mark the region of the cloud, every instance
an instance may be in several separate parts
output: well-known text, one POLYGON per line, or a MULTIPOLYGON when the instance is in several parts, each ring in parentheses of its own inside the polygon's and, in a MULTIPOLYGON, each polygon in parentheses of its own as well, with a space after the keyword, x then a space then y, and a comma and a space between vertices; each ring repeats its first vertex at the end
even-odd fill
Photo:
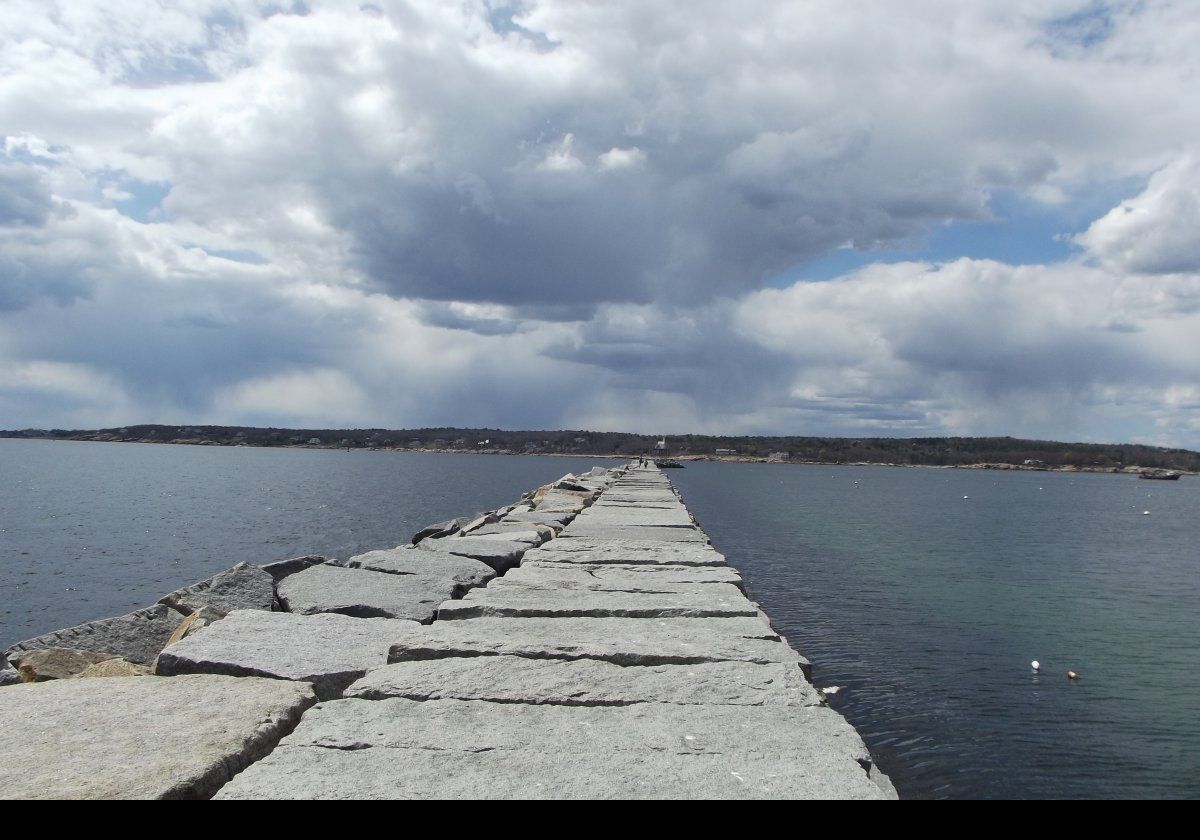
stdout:
POLYGON ((54 203, 50 191, 34 167, 0 160, 0 227, 19 225, 39 226, 45 223, 54 207, 54 203))
POLYGON ((1186 156, 1156 172, 1143 193, 1120 204, 1090 226, 1077 240, 1099 261, 1117 270, 1141 274, 1200 273, 1200 169, 1200 160, 1193 156, 1186 156))
POLYGON ((59 425, 84 419, 358 424, 589 425, 652 431, 997 432, 1200 443, 1193 420, 1200 253, 1196 252, 1199 110, 1190 106, 1200 25, 1187 3, 998 2, 862 2, 851 15, 838 2, 695 2, 685 16, 639 2, 239 2, 12 2, 0 24, 0 365, 28 373, 8 382, 0 425, 59 425), (1082 229, 1060 230, 1080 251, 1064 264, 1020 267, 975 259, 878 265, 828 283, 795 282, 804 263, 838 248, 908 248, 942 229, 991 220, 998 192, 1050 211, 1127 179, 1140 191, 1082 229), (64 369, 107 383, 102 391, 58 388, 64 369))

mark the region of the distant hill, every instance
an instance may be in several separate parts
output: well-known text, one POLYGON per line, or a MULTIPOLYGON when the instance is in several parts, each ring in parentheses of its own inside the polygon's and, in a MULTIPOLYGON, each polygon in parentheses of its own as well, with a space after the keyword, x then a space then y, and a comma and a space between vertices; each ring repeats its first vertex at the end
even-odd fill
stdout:
MULTIPOLYGON (((684 458, 717 457, 736 459, 769 459, 822 463, 871 463, 936 466, 1001 466, 1116 470, 1140 467, 1200 472, 1200 452, 1126 444, 1067 443, 999 437, 977 438, 837 438, 790 436, 735 436, 667 435, 667 455, 684 458)), ((0 437, 218 445, 471 451, 632 457, 652 451, 659 438, 648 435, 577 430, 543 431, 516 431, 496 429, 432 428, 397 430, 375 429, 295 429, 213 426, 139 425, 99 430, 28 429, 0 432, 0 437)))

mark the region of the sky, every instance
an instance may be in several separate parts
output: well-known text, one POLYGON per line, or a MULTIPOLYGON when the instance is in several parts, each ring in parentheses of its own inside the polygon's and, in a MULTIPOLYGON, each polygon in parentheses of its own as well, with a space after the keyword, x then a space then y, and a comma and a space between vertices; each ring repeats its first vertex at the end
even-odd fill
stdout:
POLYGON ((409 428, 429 426, 851 436, 1005 435, 1063 440, 1135 442, 1200 449, 1200 28, 1195 0, 853 0, 648 3, 643 0, 488 2, 240 2, 236 0, 0 0, 0 428, 92 428, 147 423, 409 428))

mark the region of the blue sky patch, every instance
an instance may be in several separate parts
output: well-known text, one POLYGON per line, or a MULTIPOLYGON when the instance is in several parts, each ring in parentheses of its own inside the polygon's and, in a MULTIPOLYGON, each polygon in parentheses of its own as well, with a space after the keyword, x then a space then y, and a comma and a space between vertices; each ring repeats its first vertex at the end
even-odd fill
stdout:
POLYGON ((768 279, 768 286, 786 287, 800 280, 831 280, 873 263, 922 262, 942 263, 964 258, 993 260, 1014 265, 1048 264, 1066 260, 1078 252, 1071 239, 1123 200, 1139 193, 1146 187, 1147 178, 1127 178, 1093 184, 1081 191, 1068 202, 1057 205, 1043 203, 1022 196, 1010 190, 994 192, 988 206, 993 218, 988 220, 955 221, 935 227, 922 239, 887 249, 867 250, 841 248, 768 279))

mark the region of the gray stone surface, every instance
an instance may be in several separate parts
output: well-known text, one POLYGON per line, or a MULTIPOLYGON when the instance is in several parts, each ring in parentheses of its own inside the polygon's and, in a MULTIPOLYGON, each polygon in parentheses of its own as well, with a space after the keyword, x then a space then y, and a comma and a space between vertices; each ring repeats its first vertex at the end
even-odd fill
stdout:
POLYGON ((632 594, 620 592, 567 590, 547 591, 527 589, 473 590, 464 599, 442 603, 438 613, 440 620, 457 620, 481 617, 614 617, 641 618, 676 617, 724 617, 757 616, 760 611, 733 586, 712 583, 705 588, 721 592, 632 594))
POLYGON ((98 799, 121 798, 160 799, 207 798, 241 769, 268 753, 315 700, 309 687, 273 680, 195 676, 172 678, 121 678, 82 680, 61 680, 12 686, 0 692, 0 730, 8 734, 0 767, 0 799, 98 799))
POLYGON ((568 512, 524 511, 514 511, 503 518, 500 522, 508 524, 527 523, 547 525, 559 530, 572 519, 574 515, 568 512))
POLYGON ((417 625, 411 622, 387 619, 357 619, 335 614, 300 615, 254 611, 237 611, 220 621, 164 650, 158 661, 157 674, 165 676, 201 673, 237 676, 259 676, 312 683, 318 699, 338 698, 347 686, 370 669, 385 664, 389 647, 399 632, 417 625))
POLYGON ((0 687, 4 687, 22 682, 19 673, 6 661, 0 661, 0 687))
POLYGON ((320 613, 334 613, 361 618, 393 618, 428 623, 432 621, 441 602, 454 597, 460 589, 459 584, 449 578, 411 574, 403 575, 323 565, 313 567, 284 579, 278 586, 279 604, 288 612, 309 615, 320 613))
POLYGON ((440 540, 433 540, 428 547, 451 546, 449 550, 453 550, 453 544, 461 540, 507 542, 517 542, 527 544, 531 546, 541 544, 554 536, 551 529, 532 526, 524 529, 504 528, 506 529, 489 530, 489 526, 482 527, 462 537, 450 537, 440 540))
POLYGON ((7 650, 6 658, 11 659, 22 652, 45 648, 67 648, 111 654, 141 664, 151 664, 183 618, 179 613, 161 604, 121 616, 99 620, 57 631, 18 643, 7 650))
POLYGON ((277 582, 290 575, 296 573, 312 566, 327 562, 328 558, 318 555, 308 555, 304 556, 271 562, 259 567, 266 572, 277 582))
POLYGON ((742 587, 742 578, 735 568, 727 566, 688 566, 664 564, 618 564, 564 563, 534 559, 527 555, 519 568, 510 572, 506 577, 511 578, 519 572, 517 579, 537 579, 540 575, 546 578, 571 577, 582 580, 585 575, 594 580, 602 581, 632 576, 651 578, 662 576, 666 579, 682 582, 726 583, 742 587))
POLYGON ((225 613, 238 609, 250 609, 271 610, 275 605, 275 583, 272 574, 259 567, 243 562, 206 580, 175 591, 163 597, 159 602, 186 616, 204 607, 209 607, 225 613))
POLYGON ((617 540, 632 541, 681 542, 708 543, 708 536, 696 527, 661 527, 596 523, 580 522, 581 517, 578 517, 559 534, 559 539, 617 540))
POLYGON ((707 591, 712 594, 719 590, 703 590, 705 585, 736 586, 741 592, 740 579, 727 567, 684 567, 644 566, 600 567, 596 569, 585 569, 567 564, 555 564, 535 563, 521 566, 495 582, 490 589, 499 590, 520 587, 548 590, 554 589, 628 592, 633 593, 707 591), (712 578, 713 572, 724 573, 721 579, 712 578))
POLYGON ((823 708, 680 706, 650 703, 618 708, 543 706, 446 700, 423 702, 393 699, 374 702, 342 700, 317 706, 270 757, 249 769, 221 791, 217 798, 481 798, 690 798, 886 798, 859 763, 869 759, 860 739, 838 714, 823 708))
POLYGON ((428 538, 445 537, 456 533, 465 525, 477 517, 474 516, 461 516, 427 526, 413 535, 411 542, 417 544, 428 538))
POLYGON ((536 499, 535 504, 535 510, 542 511, 578 512, 586 508, 590 501, 590 496, 565 491, 553 490, 536 499))
POLYGON ((534 544, 539 544, 554 538, 561 526, 552 527, 548 525, 526 522, 508 522, 500 521, 482 527, 471 532, 469 536, 474 537, 493 537, 500 536, 506 539, 518 538, 522 541, 534 544))
POLYGON ((863 774, 852 789, 821 766, 769 760, 753 754, 674 756, 651 752, 633 757, 624 753, 548 753, 535 750, 479 753, 418 750, 366 749, 351 751, 310 747, 282 748, 238 777, 217 795, 216 799, 433 799, 455 801, 478 799, 556 800, 635 799, 882 799, 889 798, 863 774))
POLYGON ((591 576, 575 579, 563 577, 539 580, 524 577, 511 579, 507 576, 494 581, 488 589, 488 593, 533 592, 543 592, 552 597, 555 593, 571 593, 594 592, 646 595, 689 594, 693 595, 731 597, 730 589, 744 595, 740 589, 727 583, 674 581, 663 575, 643 575, 599 578, 591 576))
POLYGON ((626 565, 650 565, 727 566, 724 555, 708 546, 696 543, 606 540, 590 539, 563 539, 559 538, 525 554, 524 561, 601 565, 615 564, 626 565))
POLYGON ((525 658, 518 656, 480 656, 401 662, 372 670, 345 690, 345 696, 374 700, 395 697, 417 700, 442 699, 481 700, 506 703, 606 706, 653 703, 728 705, 819 705, 820 698, 796 665, 728 662, 627 667, 608 662, 588 659, 569 661, 525 658))
POLYGON ((695 524, 687 510, 682 506, 670 508, 654 508, 640 507, 620 508, 592 506, 580 514, 573 522, 573 526, 600 527, 600 526, 675 527, 695 528, 695 524))
POLYGON ((485 538, 457 537, 437 540, 424 540, 417 546, 421 550, 441 552, 475 559, 484 563, 500 574, 518 565, 524 553, 531 549, 530 543, 485 538))
POLYGON ((459 597, 470 589, 485 585, 497 575, 489 565, 477 560, 448 553, 423 550, 415 546, 402 546, 397 548, 366 553, 350 558, 348 564, 350 568, 360 568, 372 571, 404 575, 415 575, 450 580, 456 585, 453 597, 459 597))
POLYGON ((758 638, 750 638, 700 624, 719 625, 723 619, 692 620, 692 627, 671 627, 666 620, 638 619, 483 619, 467 621, 446 621, 401 632, 389 651, 389 663, 458 657, 493 656, 517 656, 535 659, 577 660, 584 659, 600 660, 626 666, 637 666, 734 661, 758 663, 799 662, 799 657, 786 643, 760 638, 773 633, 763 624, 758 638))

